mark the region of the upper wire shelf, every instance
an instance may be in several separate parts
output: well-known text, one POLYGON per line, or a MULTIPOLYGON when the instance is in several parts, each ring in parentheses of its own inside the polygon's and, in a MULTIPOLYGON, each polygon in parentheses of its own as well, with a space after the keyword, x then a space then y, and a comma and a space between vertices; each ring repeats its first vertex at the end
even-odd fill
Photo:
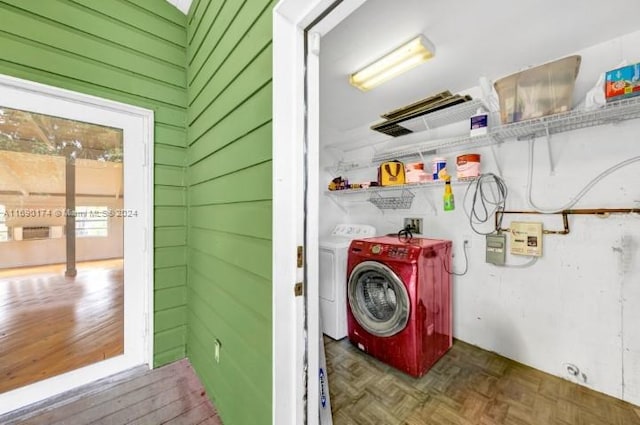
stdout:
POLYGON ((470 137, 466 136, 455 138, 434 140, 397 149, 391 149, 379 152, 373 157, 372 162, 380 162, 395 159, 418 156, 424 153, 432 153, 436 151, 443 153, 466 147, 481 147, 499 143, 508 139, 514 139, 521 140, 544 136, 632 119, 640 118, 640 96, 610 103, 601 108, 589 111, 577 110, 494 127, 487 135, 470 137))
MULTIPOLYGON (((384 150, 384 145, 392 143, 397 140, 410 141, 417 137, 424 131, 437 128, 467 120, 476 113, 478 109, 486 111, 487 109, 484 103, 481 99, 473 99, 444 109, 409 119, 399 124, 414 131, 406 136, 392 137, 381 133, 368 131, 364 134, 360 134, 355 143, 351 141, 347 141, 333 142, 325 144, 323 148, 334 149, 339 151, 359 149, 367 147, 376 149, 376 147, 382 145, 384 150)), ((357 166, 352 168, 361 168, 368 164, 357 164, 357 166)), ((326 167, 327 171, 336 171, 331 167, 326 167)), ((339 170, 345 171, 350 168, 344 167, 339 170)))
POLYGON ((467 120, 479 110, 486 110, 486 106, 481 99, 473 99, 444 109, 443 109, 413 118, 409 120, 399 123, 402 127, 412 128, 417 127, 423 130, 432 129, 467 120))

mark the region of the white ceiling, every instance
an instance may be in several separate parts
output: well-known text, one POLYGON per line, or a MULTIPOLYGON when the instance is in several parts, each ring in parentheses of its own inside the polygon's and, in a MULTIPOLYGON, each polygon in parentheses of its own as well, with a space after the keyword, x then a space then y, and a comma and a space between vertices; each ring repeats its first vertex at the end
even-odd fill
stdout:
POLYGON ((640 0, 619 0, 613 5, 601 0, 540 0, 524 3, 511 0, 461 0, 454 2, 447 0, 369 0, 322 39, 321 50, 321 136, 323 144, 360 138, 367 132, 374 137, 379 134, 367 129, 371 123, 380 121, 380 114, 448 89, 454 93, 477 86, 479 77, 484 76, 493 81, 505 75, 567 55, 595 44, 640 30, 640 0), (436 46, 436 58, 368 92, 362 92, 348 84, 348 75, 420 33, 425 34, 436 46))
POLYGON ((168 2, 177 8, 181 11, 186 15, 187 14, 192 1, 193 0, 167 0, 168 2))

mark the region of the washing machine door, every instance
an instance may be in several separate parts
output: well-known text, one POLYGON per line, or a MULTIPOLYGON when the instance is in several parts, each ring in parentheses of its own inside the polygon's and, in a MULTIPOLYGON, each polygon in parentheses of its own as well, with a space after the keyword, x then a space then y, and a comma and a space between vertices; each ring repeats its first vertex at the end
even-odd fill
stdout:
POLYGON ((373 261, 366 261, 357 265, 351 272, 348 283, 348 299, 352 314, 358 323, 368 332, 376 336, 386 337, 394 335, 403 330, 406 326, 409 318, 410 302, 406 288, 401 279, 387 266, 381 263, 373 261))

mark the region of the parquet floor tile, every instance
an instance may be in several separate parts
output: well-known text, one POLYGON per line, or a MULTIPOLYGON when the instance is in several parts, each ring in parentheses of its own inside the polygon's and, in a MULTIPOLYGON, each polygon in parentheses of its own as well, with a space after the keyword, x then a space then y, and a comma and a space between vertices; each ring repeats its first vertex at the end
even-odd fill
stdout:
POLYGON ((345 339, 338 341, 325 338, 330 393, 334 425, 640 425, 640 407, 633 405, 515 362, 498 355, 456 340, 451 350, 423 377, 416 379, 397 370, 360 351, 345 339))

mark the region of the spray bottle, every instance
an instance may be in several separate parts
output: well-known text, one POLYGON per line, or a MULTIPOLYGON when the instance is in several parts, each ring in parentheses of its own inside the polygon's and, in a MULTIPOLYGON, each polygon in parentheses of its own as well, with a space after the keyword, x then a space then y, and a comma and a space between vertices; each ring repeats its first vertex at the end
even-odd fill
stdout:
POLYGON ((455 209, 454 196, 451 187, 451 180, 449 175, 445 180, 445 187, 443 199, 444 203, 444 211, 451 211, 455 209))

